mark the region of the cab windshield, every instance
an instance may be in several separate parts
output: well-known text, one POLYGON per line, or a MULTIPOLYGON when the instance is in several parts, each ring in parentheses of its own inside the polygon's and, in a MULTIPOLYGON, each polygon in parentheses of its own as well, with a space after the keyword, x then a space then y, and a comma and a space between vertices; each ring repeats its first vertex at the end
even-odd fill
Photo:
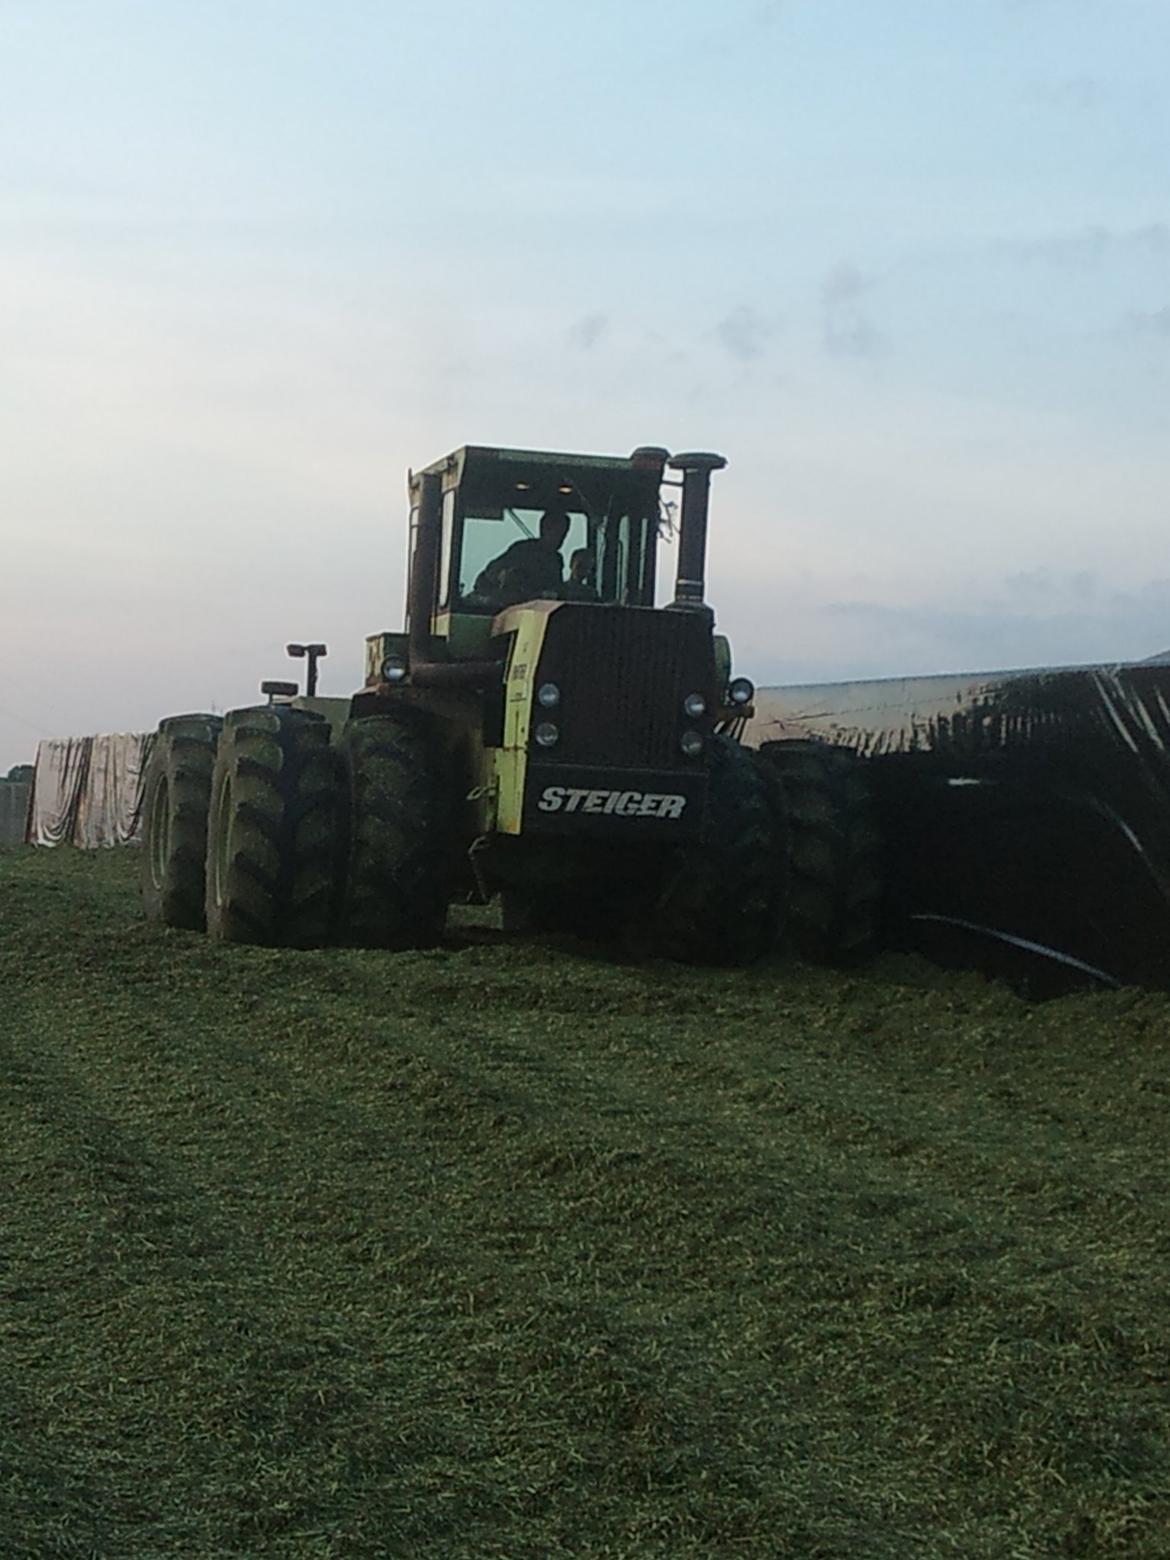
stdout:
POLYGON ((557 484, 548 492, 532 492, 536 484, 517 483, 505 501, 468 492, 449 491, 443 510, 441 607, 458 612, 492 614, 524 600, 551 599, 653 606, 654 554, 658 523, 657 494, 612 492, 587 496, 568 483, 557 484))

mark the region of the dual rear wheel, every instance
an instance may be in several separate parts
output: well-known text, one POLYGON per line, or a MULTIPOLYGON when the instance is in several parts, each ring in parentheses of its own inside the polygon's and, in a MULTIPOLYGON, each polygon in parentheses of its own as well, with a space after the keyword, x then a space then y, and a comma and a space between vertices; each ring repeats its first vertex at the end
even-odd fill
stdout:
POLYGON ((208 933, 217 940, 305 948, 328 942, 333 909, 336 794, 328 725, 320 718, 291 708, 275 706, 235 711, 226 717, 212 773, 206 857, 206 924, 208 933))
POLYGON ((143 902, 149 918, 232 942, 303 948, 335 943, 396 948, 428 946, 442 936, 447 910, 443 762, 427 727, 380 716, 352 722, 332 748, 328 724, 318 715, 288 706, 266 706, 232 712, 224 718, 188 715, 163 722, 154 740, 145 776, 142 875, 143 902))

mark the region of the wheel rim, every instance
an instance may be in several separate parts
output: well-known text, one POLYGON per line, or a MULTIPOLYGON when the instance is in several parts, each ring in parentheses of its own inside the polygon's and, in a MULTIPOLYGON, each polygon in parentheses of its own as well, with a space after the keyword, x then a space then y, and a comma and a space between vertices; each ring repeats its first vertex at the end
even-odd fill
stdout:
POLYGON ((211 863, 214 901, 217 906, 222 906, 225 896, 225 888, 231 855, 231 773, 225 773, 221 779, 214 803, 212 815, 214 827, 214 844, 211 863))
POLYGON ((148 822, 149 856, 151 878, 154 889, 161 889, 164 884, 170 850, 170 830, 169 781, 164 774, 155 790, 148 822))

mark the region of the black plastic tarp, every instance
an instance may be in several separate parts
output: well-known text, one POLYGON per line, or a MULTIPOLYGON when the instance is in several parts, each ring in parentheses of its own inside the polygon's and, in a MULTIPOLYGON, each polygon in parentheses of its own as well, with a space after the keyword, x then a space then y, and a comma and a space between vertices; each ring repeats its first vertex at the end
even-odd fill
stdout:
POLYGON ((759 691, 749 742, 819 738, 864 756, 885 839, 889 897, 886 924, 893 940, 945 960, 963 962, 1020 980, 1039 991, 1089 981, 1170 987, 1170 665, 1154 662, 808 685, 759 691))

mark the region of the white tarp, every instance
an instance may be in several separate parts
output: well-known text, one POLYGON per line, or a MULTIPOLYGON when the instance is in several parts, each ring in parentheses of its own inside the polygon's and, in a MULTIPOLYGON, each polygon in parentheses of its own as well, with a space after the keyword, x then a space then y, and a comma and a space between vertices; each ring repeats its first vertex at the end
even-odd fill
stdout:
POLYGON ((139 835, 143 778, 150 735, 129 733, 93 738, 86 786, 82 792, 73 843, 87 849, 126 844, 139 835))
POLYGON ((122 733, 81 738, 49 739, 37 745, 29 835, 30 842, 44 847, 66 843, 89 849, 125 844, 139 837, 143 774, 152 736, 144 733, 122 733))

